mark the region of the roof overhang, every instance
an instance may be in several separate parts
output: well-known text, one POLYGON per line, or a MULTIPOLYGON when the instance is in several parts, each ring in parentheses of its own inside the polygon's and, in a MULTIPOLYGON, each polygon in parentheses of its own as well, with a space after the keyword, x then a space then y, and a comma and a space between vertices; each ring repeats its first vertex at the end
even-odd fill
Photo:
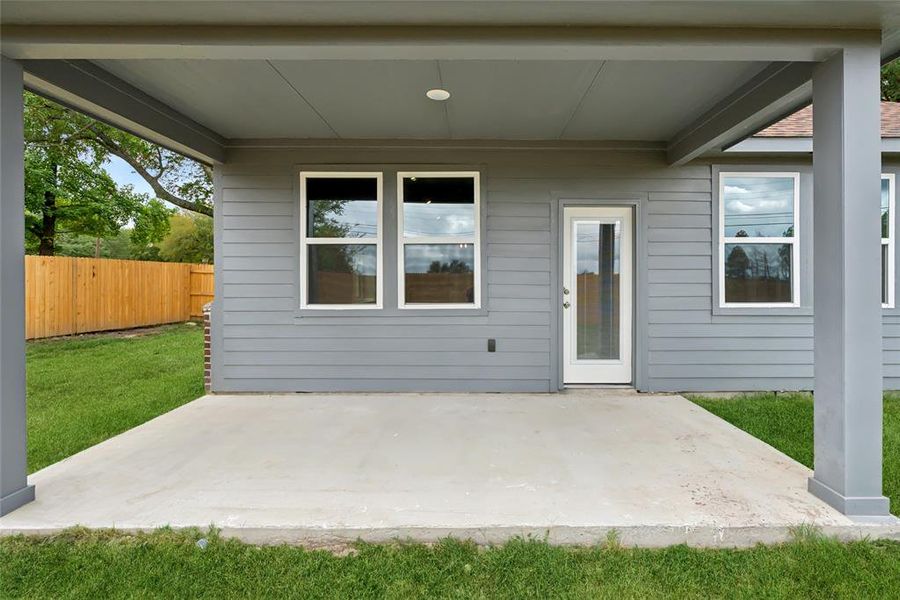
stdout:
POLYGON ((226 139, 138 89, 100 69, 88 61, 52 60, 23 61, 25 87, 30 90, 110 124, 207 164, 224 161, 226 139))
POLYGON ((3 25, 0 29, 3 55, 20 59, 144 59, 269 60, 567 60, 820 61, 842 47, 872 39, 872 30, 836 29, 768 29, 727 28, 594 27, 590 26, 540 27, 479 26, 475 27, 417 26, 329 26, 325 27, 241 26, 57 26, 3 25))
MULTIPOLYGON (((156 61, 206 61, 222 68, 222 78, 229 78, 228 64, 245 69, 256 60, 264 71, 279 61, 297 63, 320 61, 390 61, 407 68, 416 61, 506 62, 512 64, 598 62, 594 81, 609 76, 611 69, 603 64, 654 62, 662 65, 707 64, 710 72, 732 62, 755 67, 743 80, 730 79, 706 95, 715 102, 683 103, 678 129, 658 128, 659 137, 630 140, 665 144, 670 162, 680 164, 730 146, 809 101, 812 66, 842 48, 858 44, 879 44, 884 58, 900 53, 900 13, 889 3, 869 1, 824 3, 811 12, 806 2, 608 1, 542 3, 479 2, 477 11, 467 2, 424 3, 412 13, 405 2, 231 2, 227 1, 159 3, 136 0, 105 1, 5 0, 0 42, 3 55, 24 61, 28 87, 152 140, 210 163, 223 159, 230 138, 275 136, 226 131, 227 115, 209 119, 189 101, 164 89, 165 68, 156 74, 131 69, 156 61)), ((300 85, 279 71, 280 81, 266 84, 288 86, 296 104, 284 103, 286 117, 303 110, 320 112, 300 85)), ((292 137, 344 137, 335 128, 306 132, 299 126, 292 137)), ((509 79, 513 87, 520 84, 522 103, 540 95, 532 85, 509 79)), ((550 127, 534 138, 540 141, 565 139, 564 132, 550 127)), ((602 137, 604 128, 587 129, 591 141, 629 140, 602 137)), ((254 115, 235 109, 231 118, 249 123, 254 115)), ((500 118, 533 118, 524 110, 500 114, 500 118)), ((212 107, 220 110, 228 97, 241 93, 239 86, 212 107)), ((320 106, 336 105, 324 94, 318 94, 320 106)), ((501 139, 508 127, 485 139, 501 139)), ((569 109, 574 116, 587 96, 569 109)), ((641 92, 637 77, 626 82, 641 92)), ((531 113, 543 114, 537 101, 531 113)), ((374 110, 371 106, 347 110, 374 110)))

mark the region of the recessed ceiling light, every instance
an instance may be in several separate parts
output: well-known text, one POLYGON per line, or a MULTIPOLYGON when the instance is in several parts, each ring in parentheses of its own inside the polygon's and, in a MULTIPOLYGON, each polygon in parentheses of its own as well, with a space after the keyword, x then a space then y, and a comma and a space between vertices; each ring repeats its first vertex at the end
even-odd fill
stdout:
POLYGON ((431 89, 426 92, 426 95, 429 99, 437 101, 445 101, 449 99, 450 95, 449 91, 442 89, 437 88, 435 89, 431 89))

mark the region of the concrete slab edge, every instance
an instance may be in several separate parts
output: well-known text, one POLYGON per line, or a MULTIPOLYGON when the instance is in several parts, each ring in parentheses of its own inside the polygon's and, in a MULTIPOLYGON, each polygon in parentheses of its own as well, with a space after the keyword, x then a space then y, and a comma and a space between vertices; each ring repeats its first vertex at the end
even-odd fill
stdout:
MULTIPOLYGON (((470 540, 482 546, 498 545, 517 538, 535 539, 559 546, 592 546, 605 543, 612 539, 624 547, 658 548, 681 544, 701 548, 746 548, 761 544, 780 544, 793 541, 808 531, 844 542, 881 539, 900 541, 900 525, 859 524, 835 526, 811 526, 798 534, 798 527, 784 526, 719 527, 711 526, 600 526, 588 527, 550 526, 448 528, 434 527, 361 528, 334 529, 299 527, 219 527, 221 537, 237 539, 252 545, 296 545, 311 548, 336 548, 345 547, 359 541, 380 544, 400 542, 434 543, 446 538, 470 540)), ((35 536, 51 536, 68 530, 62 527, 39 528, 0 528, 0 536, 24 535, 35 536)), ((124 533, 151 532, 158 528, 136 527, 116 527, 117 531, 124 533)), ((209 526, 173 526, 173 529, 205 529, 209 526)))

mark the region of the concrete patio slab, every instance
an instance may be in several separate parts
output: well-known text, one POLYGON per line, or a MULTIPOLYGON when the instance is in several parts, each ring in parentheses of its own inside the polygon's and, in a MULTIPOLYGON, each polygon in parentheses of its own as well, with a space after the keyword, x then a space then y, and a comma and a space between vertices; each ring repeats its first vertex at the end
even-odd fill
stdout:
POLYGON ((838 537, 900 537, 900 527, 857 524, 805 491, 810 470, 679 396, 643 395, 628 391, 574 390, 559 394, 329 394, 206 396, 30 476, 37 489, 36 501, 0 519, 0 533, 49 533, 75 525, 141 530, 160 527, 217 526, 227 535, 258 543, 283 542, 333 546, 357 540, 384 541, 398 538, 431 541, 450 535, 490 543, 528 534, 563 544, 589 544, 604 540, 611 529, 627 545, 655 546, 682 543, 707 546, 739 546, 790 539, 792 527, 810 524, 838 537))

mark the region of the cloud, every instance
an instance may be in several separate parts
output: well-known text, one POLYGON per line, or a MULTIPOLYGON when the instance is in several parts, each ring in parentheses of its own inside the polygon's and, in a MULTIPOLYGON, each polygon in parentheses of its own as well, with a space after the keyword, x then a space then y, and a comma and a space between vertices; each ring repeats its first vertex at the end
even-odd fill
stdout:
POLYGON ((759 199, 755 199, 752 204, 741 199, 730 199, 725 202, 729 213, 742 213, 746 214, 750 213, 759 214, 777 213, 788 212, 792 210, 792 198, 783 198, 759 199))
POLYGON ((724 185, 724 192, 727 194, 745 194, 750 193, 750 190, 742 187, 731 185, 724 185))

